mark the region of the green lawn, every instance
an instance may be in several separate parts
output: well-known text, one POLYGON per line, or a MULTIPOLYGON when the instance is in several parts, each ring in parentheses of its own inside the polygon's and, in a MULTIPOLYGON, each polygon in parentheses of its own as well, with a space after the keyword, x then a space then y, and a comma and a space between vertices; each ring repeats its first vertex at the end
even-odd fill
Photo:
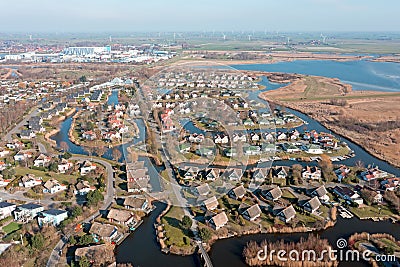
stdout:
POLYGON ((366 207, 356 207, 358 208, 352 207, 351 206, 350 211, 355 214, 358 218, 362 219, 364 218, 375 217, 386 218, 392 216, 393 214, 387 206, 379 206, 381 209, 379 212, 378 206, 364 206, 366 207))
POLYGON ((180 247, 188 247, 191 245, 189 244, 185 244, 184 239, 186 235, 188 238, 188 233, 186 230, 184 231, 180 228, 180 224, 181 220, 184 215, 183 209, 180 207, 172 206, 170 210, 162 217, 162 222, 164 223, 164 227, 166 232, 167 241, 166 239, 166 245, 174 245, 180 247))
POLYGON ((38 170, 31 169, 24 167, 19 166, 15 168, 16 175, 19 176, 17 175, 23 176, 27 174, 33 174, 37 177, 42 177, 44 182, 52 178, 56 179, 60 182, 64 181, 68 181, 70 183, 75 183, 78 176, 69 175, 51 172, 47 172, 38 170))
POLYGON ((12 222, 2 228, 5 233, 8 234, 9 234, 20 229, 21 229, 22 225, 23 224, 19 224, 15 222, 12 222))

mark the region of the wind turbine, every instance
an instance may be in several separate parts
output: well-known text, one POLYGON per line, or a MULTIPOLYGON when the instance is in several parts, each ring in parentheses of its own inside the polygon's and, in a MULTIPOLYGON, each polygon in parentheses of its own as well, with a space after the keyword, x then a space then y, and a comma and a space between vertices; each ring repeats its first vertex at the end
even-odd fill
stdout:
POLYGON ((324 36, 321 32, 320 37, 323 38, 323 42, 325 45, 326 41, 327 36, 324 36))
POLYGON ((222 31, 223 38, 224 42, 226 40, 226 36, 222 31))

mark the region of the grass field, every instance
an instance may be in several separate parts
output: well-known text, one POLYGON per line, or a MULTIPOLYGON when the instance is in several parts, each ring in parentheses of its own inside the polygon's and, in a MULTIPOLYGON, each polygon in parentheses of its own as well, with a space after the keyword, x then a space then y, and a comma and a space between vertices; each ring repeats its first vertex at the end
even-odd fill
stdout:
POLYGON ((5 233, 8 234, 9 234, 20 229, 21 229, 22 225, 23 224, 19 224, 15 222, 12 222, 2 228, 5 233))
POLYGON ((52 178, 56 179, 60 182, 66 181, 69 183, 75 183, 78 176, 69 175, 51 172, 36 170, 24 167, 19 166, 15 168, 16 173, 17 177, 18 175, 23 176, 27 174, 33 174, 37 177, 42 177, 44 182, 52 178))
POLYGON ((191 245, 186 243, 185 244, 184 238, 185 239, 189 238, 188 233, 185 229, 185 231, 181 229, 180 224, 181 220, 184 215, 183 209, 180 207, 172 206, 170 210, 162 217, 162 221, 164 224, 167 239, 165 243, 167 244, 165 245, 174 245, 180 247, 188 247, 191 245))

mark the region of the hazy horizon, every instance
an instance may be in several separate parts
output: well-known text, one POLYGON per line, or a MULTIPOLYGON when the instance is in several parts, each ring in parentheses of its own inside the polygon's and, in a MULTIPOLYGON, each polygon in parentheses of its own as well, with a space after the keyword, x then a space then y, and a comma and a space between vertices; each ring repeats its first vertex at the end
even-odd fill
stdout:
POLYGON ((7 1, 2 4, 2 9, 6 10, 0 18, 0 32, 41 32, 45 33, 64 32, 78 33, 91 32, 167 32, 234 31, 238 32, 245 31, 316 32, 398 32, 400 28, 400 19, 396 13, 400 8, 400 2, 393 0, 387 0, 384 4, 378 1, 364 0, 297 0, 270 1, 250 0, 238 3, 226 0, 215 1, 205 0, 196 2, 179 0, 153 0, 137 2, 126 0, 107 1, 103 0, 88 0, 81 2, 77 0, 62 1, 42 0, 21 0, 16 2, 7 1))

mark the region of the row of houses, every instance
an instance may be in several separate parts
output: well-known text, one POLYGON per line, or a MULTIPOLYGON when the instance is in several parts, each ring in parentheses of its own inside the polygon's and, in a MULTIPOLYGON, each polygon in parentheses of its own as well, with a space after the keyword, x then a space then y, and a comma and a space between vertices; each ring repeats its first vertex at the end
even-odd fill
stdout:
MULTIPOLYGON (((269 168, 253 168, 249 170, 244 169, 246 168, 230 167, 225 169, 217 168, 207 168, 203 170, 199 167, 195 165, 189 165, 183 164, 176 169, 180 176, 186 180, 201 180, 214 181, 219 178, 232 181, 239 181, 246 172, 247 171, 247 174, 254 182, 260 183, 264 182, 268 178, 273 178, 284 179, 288 178, 289 167, 278 166, 269 168)), ((316 166, 306 166, 302 171, 301 175, 303 179, 308 180, 320 180, 322 177, 322 173, 320 168, 316 166)))
POLYGON ((64 220, 68 218, 68 212, 64 210, 52 209, 45 210, 43 206, 35 203, 30 203, 19 205, 7 202, 0 202, 0 219, 8 217, 12 215, 14 216, 14 220, 19 222, 26 223, 31 221, 37 217, 38 225, 41 227, 45 225, 50 225, 57 226, 64 220))

